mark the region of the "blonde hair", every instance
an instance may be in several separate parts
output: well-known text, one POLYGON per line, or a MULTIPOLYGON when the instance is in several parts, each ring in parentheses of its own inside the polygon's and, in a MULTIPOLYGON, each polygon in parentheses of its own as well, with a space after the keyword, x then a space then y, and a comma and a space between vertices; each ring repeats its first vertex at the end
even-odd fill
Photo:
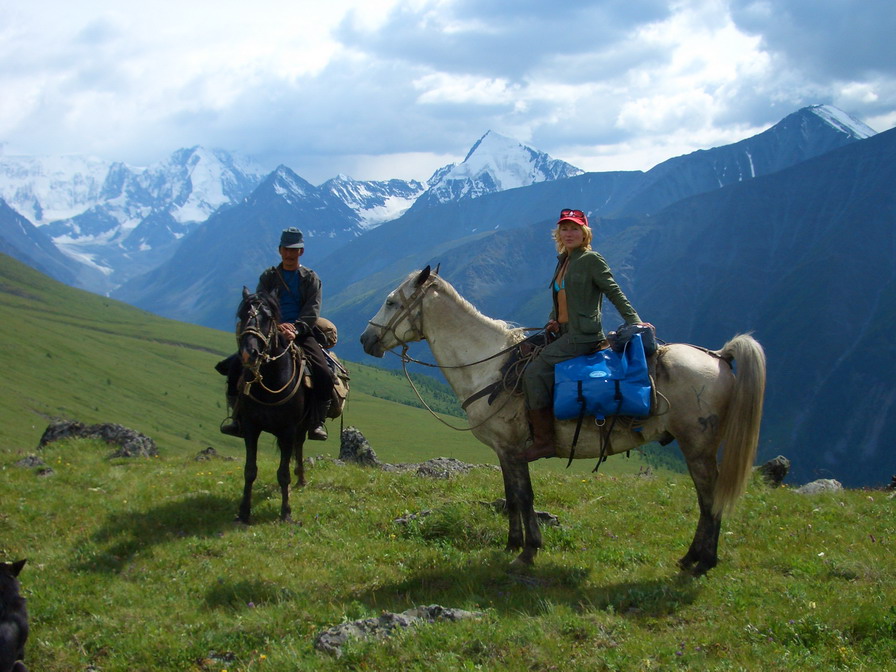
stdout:
MULTIPOLYGON (((591 250, 591 243, 593 238, 593 234, 591 228, 587 226, 581 226, 584 235, 584 239, 581 248, 585 250, 591 250)), ((560 253, 564 252, 566 248, 561 241, 559 234, 560 224, 564 222, 561 221, 552 231, 552 236, 556 246, 557 252, 560 253)))

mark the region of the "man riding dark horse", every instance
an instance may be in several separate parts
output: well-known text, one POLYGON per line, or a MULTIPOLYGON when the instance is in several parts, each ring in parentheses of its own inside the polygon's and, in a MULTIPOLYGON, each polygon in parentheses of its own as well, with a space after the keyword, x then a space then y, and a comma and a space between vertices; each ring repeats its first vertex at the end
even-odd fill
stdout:
MULTIPOLYGON (((324 425, 332 398, 334 379, 323 350, 314 333, 320 314, 322 292, 320 279, 313 270, 300 265, 299 261, 304 251, 303 233, 298 229, 292 226, 282 231, 278 250, 282 261, 277 266, 266 269, 260 276, 257 291, 274 295, 279 301, 281 321, 277 328, 283 336, 302 349, 310 370, 315 402, 312 407, 312 427, 308 432, 308 438, 314 440, 326 440, 328 436, 324 425)), ((222 425, 220 432, 238 437, 242 435, 237 404, 239 379, 242 372, 242 366, 238 355, 233 355, 218 365, 227 372, 227 402, 233 413, 232 422, 222 425)))

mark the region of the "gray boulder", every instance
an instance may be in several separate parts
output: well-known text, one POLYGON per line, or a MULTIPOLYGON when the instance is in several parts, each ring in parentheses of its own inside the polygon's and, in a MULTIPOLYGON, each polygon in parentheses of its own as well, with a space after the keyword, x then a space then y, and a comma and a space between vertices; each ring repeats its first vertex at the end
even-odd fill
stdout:
POLYGON ((413 608, 400 613, 385 612, 378 617, 357 620, 329 628, 321 632, 315 637, 314 648, 338 657, 342 655, 342 647, 351 639, 386 638, 401 629, 405 629, 422 624, 440 622, 449 622, 472 618, 480 618, 483 613, 443 607, 438 604, 413 608))
POLYGON ((791 464, 790 460, 780 455, 773 459, 756 468, 756 470, 763 478, 767 483, 773 487, 777 487, 782 484, 789 471, 791 464))
POLYGON ((350 426, 342 431, 341 436, 340 454, 338 459, 344 462, 359 464, 363 466, 379 466, 380 463, 372 447, 363 435, 357 428, 350 426))
POLYGON ((88 425, 75 421, 58 420, 48 426, 39 442, 38 449, 43 449, 46 445, 62 439, 75 438, 81 438, 100 439, 109 444, 117 445, 118 449, 108 457, 153 457, 158 456, 158 449, 152 439, 136 431, 117 424, 104 424, 88 425))
POLYGON ((826 492, 835 492, 843 490, 843 486, 840 482, 833 479, 820 479, 806 484, 793 491, 799 494, 811 495, 826 492))

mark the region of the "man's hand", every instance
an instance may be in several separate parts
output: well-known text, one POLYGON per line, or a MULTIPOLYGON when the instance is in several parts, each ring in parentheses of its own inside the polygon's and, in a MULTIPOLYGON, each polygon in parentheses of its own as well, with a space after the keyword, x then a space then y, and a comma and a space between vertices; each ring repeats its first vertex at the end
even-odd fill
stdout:
POLYGON ((555 320, 551 320, 545 325, 544 330, 551 333, 558 333, 560 329, 560 324, 555 320))
POLYGON ((281 323, 277 326, 279 331, 289 342, 293 341, 296 337, 296 329, 294 324, 290 323, 281 323))

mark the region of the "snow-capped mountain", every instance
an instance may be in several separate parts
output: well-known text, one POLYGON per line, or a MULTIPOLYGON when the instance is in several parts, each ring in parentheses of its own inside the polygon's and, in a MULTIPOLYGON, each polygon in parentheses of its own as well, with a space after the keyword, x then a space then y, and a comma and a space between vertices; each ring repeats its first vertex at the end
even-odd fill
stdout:
POLYGON ((0 196, 8 205, 35 225, 40 226, 49 222, 74 216, 99 203, 102 199, 103 191, 112 163, 95 157, 69 156, 57 156, 37 157, 0 155, 0 196))
POLYGON ((844 111, 830 105, 815 105, 804 109, 814 114, 834 128, 840 130, 847 135, 856 139, 865 139, 877 134, 874 130, 861 121, 844 111))
POLYGON ((358 181, 342 174, 323 183, 320 188, 340 200, 359 215, 362 229, 371 229, 384 222, 396 219, 406 212, 427 188, 426 184, 415 180, 407 181, 396 179, 385 181, 358 181))
POLYGON ((254 288, 263 269, 279 262, 277 250, 282 229, 288 226, 300 227, 304 235, 305 251, 302 261, 313 268, 319 260, 364 233, 356 212, 327 190, 312 185, 285 166, 279 166, 246 198, 232 207, 220 209, 182 241, 170 258, 151 271, 127 282, 113 292, 112 296, 172 318, 183 319, 188 315, 200 322, 228 329, 243 286, 254 288))
POLYGON ((556 159, 525 144, 489 130, 471 148, 463 162, 440 169, 429 181, 429 189, 416 203, 414 207, 473 199, 488 194, 531 185, 540 182, 569 178, 584 173, 581 169, 556 159))
MULTIPOLYGON (((542 199, 549 193, 563 193, 568 180, 588 182, 589 187, 574 199, 579 205, 587 204, 594 189, 594 215, 608 216, 652 212, 685 196, 774 172, 853 141, 874 135, 874 131, 839 109, 824 105, 804 108, 763 133, 727 147, 703 150, 664 162, 646 173, 588 174, 514 139, 489 131, 473 144, 462 163, 442 166, 425 182, 397 180, 360 181, 341 175, 315 187, 284 167, 267 176, 248 159, 238 158, 229 152, 195 147, 175 151, 166 161, 144 168, 86 157, 0 157, 0 196, 85 271, 75 273, 78 286, 105 294, 131 279, 166 263, 200 224, 208 222, 213 214, 242 203, 267 179, 278 173, 284 193, 298 208, 326 202, 329 214, 337 212, 345 219, 343 227, 328 221, 319 234, 341 244, 355 237, 365 237, 384 224, 422 213, 428 223, 431 209, 453 204, 463 209, 451 212, 447 224, 415 229, 418 243, 451 230, 453 239, 480 233, 480 215, 468 222, 462 214, 464 206, 501 192, 534 186, 542 199)), ((316 218, 305 218, 306 234, 315 234, 316 218)), ((314 245, 318 253, 330 248, 331 244, 314 245)), ((282 228, 295 222, 279 221, 271 224, 282 228)), ((552 206, 567 200, 552 198, 552 206)))
POLYGON ((90 276, 100 279, 86 288, 103 293, 132 276, 148 270, 170 256, 170 248, 200 222, 204 221, 220 207, 237 203, 255 188, 263 177, 263 171, 250 161, 224 151, 194 147, 176 151, 164 162, 145 168, 132 167, 122 163, 82 157, 0 157, 0 193, 14 209, 28 218, 53 240, 57 247, 70 257, 99 272, 90 276))

